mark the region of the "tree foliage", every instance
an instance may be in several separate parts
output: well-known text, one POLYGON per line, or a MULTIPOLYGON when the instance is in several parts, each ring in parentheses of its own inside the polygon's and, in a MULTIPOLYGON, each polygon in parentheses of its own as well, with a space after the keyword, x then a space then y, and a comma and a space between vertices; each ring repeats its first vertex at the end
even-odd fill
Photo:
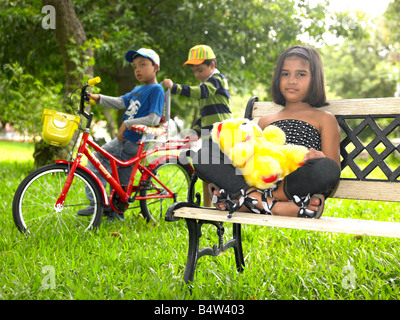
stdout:
POLYGON ((396 0, 390 4, 385 14, 374 21, 360 11, 355 14, 341 13, 337 16, 342 23, 335 26, 338 35, 342 36, 342 42, 322 49, 326 75, 330 98, 358 98, 391 97, 395 94, 396 86, 400 81, 399 49, 398 32, 392 29, 399 22, 394 16, 399 17, 400 0, 396 0))
MULTIPOLYGON (((218 67, 228 78, 232 94, 251 95, 261 86, 267 96, 277 58, 282 51, 299 42, 299 35, 306 34, 318 45, 324 45, 323 34, 328 30, 346 40, 343 45, 322 49, 328 84, 332 93, 337 97, 373 96, 387 96, 393 93, 393 81, 378 76, 391 74, 392 70, 385 52, 393 54, 398 42, 398 28, 399 0, 393 1, 385 15, 385 23, 379 26, 378 31, 367 29, 360 17, 355 17, 355 24, 342 23, 349 16, 341 13, 333 17, 334 22, 329 26, 325 25, 326 10, 324 4, 312 8, 306 0, 219 0, 135 0, 70 0, 66 1, 36 0, 14 0, 0 2, 0 29, 3 35, 0 39, 0 122, 11 122, 15 127, 35 135, 40 131, 40 112, 44 107, 57 108, 63 103, 63 92, 73 90, 69 83, 76 85, 82 82, 85 74, 101 75, 102 82, 99 87, 102 93, 117 96, 130 90, 137 84, 132 69, 123 58, 127 50, 149 47, 158 52, 161 58, 161 68, 157 79, 171 78, 178 83, 193 84, 197 82, 189 69, 182 67, 190 47, 202 43, 210 45, 218 57, 218 67), (53 4, 59 11, 67 10, 61 4, 70 4, 77 19, 62 19, 63 12, 57 12, 56 31, 42 29, 41 21, 45 15, 40 11, 45 3, 53 4), (385 39, 369 35, 378 33, 386 27, 385 39), (78 38, 74 36, 74 30, 84 34, 78 38), (76 80, 67 81, 72 75, 76 80), (62 21, 70 21, 66 26, 62 21)), ((190 123, 195 111, 187 112, 197 102, 174 97, 172 113, 186 119, 190 123)), ((102 108, 91 108, 98 118, 104 117, 102 108)))
MULTIPOLYGON (((317 37, 325 27, 321 23, 324 11, 322 5, 311 11, 306 2, 300 0, 297 6, 290 0, 260 1, 248 0, 239 2, 231 0, 214 1, 210 0, 196 1, 173 0, 105 1, 74 0, 74 9, 84 29, 88 45, 94 50, 95 62, 95 73, 103 77, 102 89, 105 94, 118 95, 131 90, 135 82, 132 71, 124 60, 124 54, 130 48, 151 47, 159 53, 161 58, 161 69, 158 80, 167 77, 183 83, 196 83, 189 69, 182 67, 190 47, 200 43, 206 43, 212 46, 217 55, 219 66, 230 80, 232 91, 242 93, 250 90, 258 83, 269 84, 275 61, 280 52, 296 42, 296 38, 299 33, 307 31, 317 37), (306 28, 302 23, 306 18, 312 22, 306 28)), ((59 40, 60 36, 71 37, 69 29, 80 29, 80 24, 71 20, 68 31, 60 20, 61 13, 57 13, 56 42, 51 31, 41 29, 41 4, 53 4, 59 12, 65 8, 56 5, 61 2, 47 0, 42 2, 37 0, 26 1, 16 0, 8 3, 2 3, 2 18, 0 26, 7 36, 1 43, 6 50, 1 57, 3 65, 18 61, 27 73, 35 77, 46 85, 51 77, 54 84, 61 81, 60 74, 64 74, 64 78, 68 78, 72 72, 68 66, 68 62, 77 62, 69 49, 59 40), (18 43, 19 39, 12 30, 17 29, 24 40, 18 43), (17 47, 17 54, 10 48, 17 47), (34 59, 39 54, 39 60, 34 59)), ((184 115, 187 108, 184 103, 178 103, 172 113, 184 115)), ((79 47, 83 45, 74 37, 71 46, 79 47)))

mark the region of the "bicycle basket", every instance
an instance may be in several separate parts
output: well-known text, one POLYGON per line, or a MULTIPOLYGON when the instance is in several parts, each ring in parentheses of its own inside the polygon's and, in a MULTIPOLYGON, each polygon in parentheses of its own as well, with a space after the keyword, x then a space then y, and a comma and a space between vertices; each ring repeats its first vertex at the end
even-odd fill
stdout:
POLYGON ((43 127, 43 131, 42 136, 44 141, 50 145, 62 147, 67 145, 70 141, 74 133, 78 127, 80 121, 80 117, 78 116, 68 114, 59 112, 54 110, 44 109, 42 115, 43 127))

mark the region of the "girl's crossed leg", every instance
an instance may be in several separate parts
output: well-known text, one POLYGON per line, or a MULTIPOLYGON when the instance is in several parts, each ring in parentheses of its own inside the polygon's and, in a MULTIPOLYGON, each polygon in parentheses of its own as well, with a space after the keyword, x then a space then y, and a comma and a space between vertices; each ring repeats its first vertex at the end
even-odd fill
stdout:
POLYGON ((247 199, 245 202, 254 204, 255 210, 250 210, 257 213, 257 209, 262 212, 276 215, 293 216, 315 217, 315 213, 322 214, 324 200, 329 197, 336 187, 340 176, 340 169, 336 162, 329 158, 320 158, 309 160, 301 167, 287 176, 278 184, 276 189, 264 191, 256 189, 247 185, 239 170, 233 167, 229 159, 219 150, 218 146, 214 145, 207 150, 200 149, 194 165, 197 175, 203 180, 210 183, 210 191, 214 197, 213 202, 220 210, 231 209, 226 207, 226 199, 228 198, 238 205, 238 211, 249 211, 249 206, 241 205, 241 198, 251 198, 257 201, 247 199), (223 196, 220 190, 223 190, 223 196), (206 152, 206 156, 202 154, 206 152))

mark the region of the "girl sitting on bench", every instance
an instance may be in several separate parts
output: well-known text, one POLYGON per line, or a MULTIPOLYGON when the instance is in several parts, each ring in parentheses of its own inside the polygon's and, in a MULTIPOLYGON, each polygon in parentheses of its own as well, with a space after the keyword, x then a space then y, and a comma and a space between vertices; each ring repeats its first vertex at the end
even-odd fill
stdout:
POLYGON ((340 173, 340 130, 334 114, 317 109, 327 105, 324 83, 324 74, 320 56, 316 50, 310 47, 300 46, 295 46, 288 49, 279 57, 273 78, 272 89, 273 101, 283 107, 279 112, 263 116, 258 123, 261 129, 271 124, 279 127, 285 132, 288 143, 306 146, 309 150, 304 159, 305 164, 284 178, 273 188, 266 190, 258 190, 247 185, 242 175, 238 175, 237 171, 215 143, 211 149, 205 148, 199 150, 198 159, 203 159, 194 164, 197 175, 203 180, 209 183, 209 192, 215 206, 222 210, 228 210, 232 213, 238 210, 277 215, 294 216, 309 218, 319 218, 323 211, 325 200, 332 193, 339 181, 340 173))

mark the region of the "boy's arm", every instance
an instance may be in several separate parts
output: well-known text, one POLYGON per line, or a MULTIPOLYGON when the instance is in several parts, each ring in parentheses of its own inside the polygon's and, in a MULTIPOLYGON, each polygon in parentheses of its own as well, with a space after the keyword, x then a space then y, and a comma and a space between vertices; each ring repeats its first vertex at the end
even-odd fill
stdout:
POLYGON ((197 86, 190 86, 182 84, 178 84, 174 83, 172 87, 171 92, 172 94, 176 94, 191 98, 198 99, 207 99, 210 95, 214 95, 216 91, 216 89, 213 85, 209 85, 211 84, 207 82, 201 84, 197 86))
POLYGON ((128 130, 132 130, 130 129, 133 124, 141 124, 152 127, 155 126, 157 126, 159 123, 161 118, 158 114, 154 113, 150 113, 149 115, 143 117, 125 120, 124 122, 128 130))
POLYGON ((191 98, 200 99, 206 99, 213 95, 218 94, 226 95, 229 98, 228 86, 225 78, 218 76, 212 76, 203 83, 197 86, 191 86, 180 84, 172 83, 171 94, 177 94, 191 98))
POLYGON ((99 101, 98 99, 97 104, 103 107, 114 109, 125 110, 126 108, 124 101, 122 97, 113 97, 100 94, 99 97, 99 101))

